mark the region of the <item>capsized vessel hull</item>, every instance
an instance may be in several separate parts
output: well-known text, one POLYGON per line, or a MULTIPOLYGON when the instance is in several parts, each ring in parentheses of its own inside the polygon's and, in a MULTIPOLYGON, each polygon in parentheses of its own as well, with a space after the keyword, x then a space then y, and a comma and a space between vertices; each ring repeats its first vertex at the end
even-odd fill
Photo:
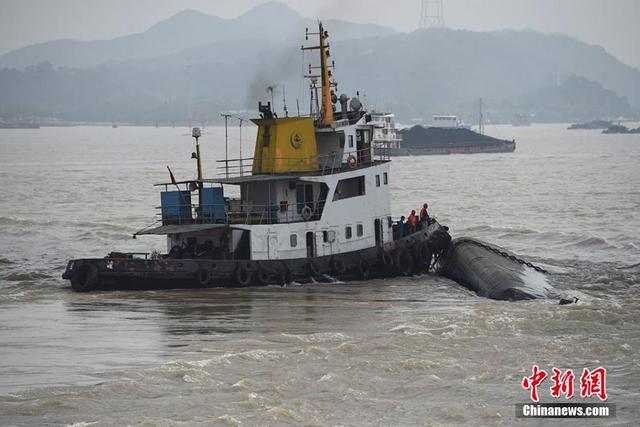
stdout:
POLYGON ((499 300, 522 300, 540 298, 560 298, 560 294, 550 283, 547 276, 538 268, 531 268, 515 256, 502 249, 471 238, 458 238, 452 241, 439 260, 438 273, 453 280, 484 297, 499 300))

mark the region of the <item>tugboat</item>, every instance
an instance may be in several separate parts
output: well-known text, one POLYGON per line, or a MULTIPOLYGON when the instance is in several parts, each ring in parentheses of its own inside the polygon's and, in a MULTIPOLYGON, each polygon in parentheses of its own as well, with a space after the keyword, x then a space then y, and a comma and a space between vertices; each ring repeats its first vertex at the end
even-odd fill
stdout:
POLYGON ((306 30, 306 38, 318 36, 319 44, 301 49, 319 51, 319 65, 309 67, 311 103, 309 116, 277 117, 269 102, 259 105, 260 117, 252 120, 258 128, 253 159, 223 160, 223 178, 204 179, 198 140, 201 136, 199 129, 194 127, 192 136, 196 139, 197 180, 176 182, 171 173, 171 182, 161 184, 159 222, 137 232, 134 236, 165 235, 167 239, 167 254, 141 254, 113 252, 100 259, 76 259, 69 261, 62 278, 70 280, 73 290, 80 292, 108 288, 123 288, 268 285, 331 278, 343 280, 387 276, 408 275, 431 269, 451 240, 447 227, 428 217, 405 232, 392 221, 390 201, 390 160, 387 155, 374 153, 373 140, 378 123, 364 109, 357 97, 336 96, 337 84, 332 75, 333 61, 329 64, 329 35, 319 21, 317 33, 306 30), (228 187, 239 188, 240 198, 227 197, 228 187), (339 100, 341 111, 334 106, 339 100))

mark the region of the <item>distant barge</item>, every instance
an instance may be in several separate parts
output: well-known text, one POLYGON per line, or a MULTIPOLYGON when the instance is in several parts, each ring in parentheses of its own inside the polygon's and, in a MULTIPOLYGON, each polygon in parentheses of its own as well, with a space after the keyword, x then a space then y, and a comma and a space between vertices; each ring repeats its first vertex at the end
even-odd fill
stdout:
POLYGON ((464 128, 457 128, 425 127, 418 125, 411 128, 399 131, 402 138, 402 146, 395 148, 378 148, 385 151, 391 156, 432 155, 455 154, 488 153, 499 153, 514 152, 516 147, 515 140, 503 140, 480 134, 464 128))

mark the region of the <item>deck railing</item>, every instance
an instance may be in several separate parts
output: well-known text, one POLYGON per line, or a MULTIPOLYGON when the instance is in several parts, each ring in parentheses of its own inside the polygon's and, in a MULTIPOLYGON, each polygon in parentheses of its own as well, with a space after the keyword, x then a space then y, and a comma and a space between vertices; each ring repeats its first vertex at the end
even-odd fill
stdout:
POLYGON ((301 222, 316 220, 320 218, 326 200, 304 203, 298 203, 291 205, 287 203, 271 204, 262 204, 244 203, 236 199, 230 199, 225 204, 207 205, 191 205, 185 210, 185 205, 168 205, 157 207, 158 212, 156 215, 163 225, 210 224, 271 224, 301 222), (167 215, 166 212, 172 212, 172 215, 167 215))
POLYGON ((278 164, 280 167, 278 172, 261 172, 260 175, 271 175, 293 173, 299 173, 301 166, 309 166, 305 173, 320 175, 332 174, 358 168, 367 167, 378 161, 385 161, 389 160, 389 150, 372 150, 368 148, 349 152, 348 154, 353 155, 355 159, 355 163, 343 163, 343 154, 339 152, 335 152, 313 156, 291 157, 276 157, 263 159, 245 158, 217 160, 217 163, 224 164, 217 168, 219 177, 234 178, 253 175, 253 167, 255 161, 261 162, 261 166, 278 164))

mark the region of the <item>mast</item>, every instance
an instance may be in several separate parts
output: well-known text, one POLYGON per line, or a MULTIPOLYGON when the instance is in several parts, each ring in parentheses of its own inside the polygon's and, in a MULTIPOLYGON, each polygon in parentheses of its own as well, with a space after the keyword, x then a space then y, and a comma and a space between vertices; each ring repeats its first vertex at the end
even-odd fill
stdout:
POLYGON ((225 125, 225 168, 226 178, 229 178, 229 166, 228 161, 229 163, 228 154, 228 119, 233 116, 227 113, 221 113, 221 116, 224 117, 225 125))
POLYGON ((302 46, 302 50, 320 50, 320 66, 313 66, 309 65, 309 75, 304 77, 312 79, 312 99, 313 97, 313 92, 316 88, 314 80, 320 77, 321 81, 321 95, 322 97, 320 111, 320 123, 324 126, 331 126, 334 120, 334 116, 331 89, 337 85, 332 79, 332 75, 329 68, 335 68, 333 61, 329 66, 328 59, 330 54, 327 40, 329 36, 328 32, 324 30, 323 23, 318 22, 319 29, 318 33, 311 33, 306 29, 306 40, 309 35, 319 35, 319 45, 307 47, 302 46), (320 69, 320 75, 312 75, 311 69, 320 69))
POLYGON ((192 136, 196 141, 196 151, 193 156, 197 161, 197 176, 198 198, 198 206, 197 215, 200 216, 202 212, 202 204, 203 196, 202 198, 203 188, 203 171, 201 159, 199 141, 199 137, 201 137, 201 129, 195 126, 192 130, 192 136))
POLYGON ((482 135, 484 135, 484 128, 483 109, 483 105, 482 98, 480 98, 479 101, 479 121, 478 132, 482 135))

